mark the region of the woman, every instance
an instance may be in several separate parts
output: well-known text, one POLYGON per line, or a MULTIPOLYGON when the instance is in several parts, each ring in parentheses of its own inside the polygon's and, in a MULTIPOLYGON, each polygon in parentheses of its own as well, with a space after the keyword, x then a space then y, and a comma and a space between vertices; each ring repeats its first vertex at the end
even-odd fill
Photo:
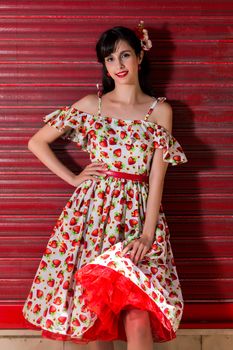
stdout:
POLYGON ((113 349, 113 340, 125 340, 129 349, 153 349, 153 341, 161 342, 173 339, 180 322, 183 310, 183 299, 170 242, 170 234, 161 202, 165 175, 169 162, 174 166, 188 161, 179 142, 171 135, 172 127, 172 109, 165 97, 155 98, 146 82, 148 67, 145 54, 152 46, 142 21, 135 31, 125 27, 115 27, 103 33, 96 45, 97 59, 103 66, 103 92, 88 95, 69 106, 65 106, 44 117, 46 124, 29 140, 28 147, 51 171, 76 188, 57 221, 50 238, 23 309, 25 319, 42 331, 43 336, 63 340, 71 340, 77 343, 89 343, 91 349, 113 349), (77 176, 59 162, 48 145, 59 137, 74 141, 90 154, 91 163, 77 176))

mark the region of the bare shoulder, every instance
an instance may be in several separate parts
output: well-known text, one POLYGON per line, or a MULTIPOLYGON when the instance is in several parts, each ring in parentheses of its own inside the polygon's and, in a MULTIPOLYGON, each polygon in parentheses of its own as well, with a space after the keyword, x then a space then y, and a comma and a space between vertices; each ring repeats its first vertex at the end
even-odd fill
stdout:
POLYGON ((71 107, 73 107, 86 112, 95 114, 98 107, 97 103, 98 100, 98 96, 95 94, 89 94, 87 95, 86 95, 80 99, 73 103, 71 107))
POLYGON ((171 105, 166 101, 161 102, 159 101, 156 105, 151 115, 152 120, 158 124, 166 128, 170 133, 172 132, 173 112, 171 105))

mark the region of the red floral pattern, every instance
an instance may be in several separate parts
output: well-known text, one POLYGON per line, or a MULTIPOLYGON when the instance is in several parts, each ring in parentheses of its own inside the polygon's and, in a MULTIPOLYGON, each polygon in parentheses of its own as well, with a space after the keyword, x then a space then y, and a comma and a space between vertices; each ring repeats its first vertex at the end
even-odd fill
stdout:
MULTIPOLYGON (((153 338, 155 342, 167 341, 174 338, 182 316, 184 304, 180 285, 170 242, 170 234, 165 215, 161 204, 152 247, 146 254, 143 260, 136 265, 131 260, 128 253, 123 258, 119 255, 125 245, 141 235, 146 213, 146 203, 149 191, 148 183, 121 178, 99 176, 100 183, 90 180, 83 181, 76 189, 64 207, 53 229, 32 284, 31 289, 23 307, 23 314, 28 324, 42 330, 42 335, 53 339, 68 340, 78 343, 87 343, 94 340, 127 340, 122 324, 123 311, 132 307, 148 310, 150 315, 153 338)), ((74 142, 90 155, 90 160, 105 162, 110 170, 149 175, 151 161, 156 148, 163 148, 163 161, 177 165, 188 161, 179 142, 162 126, 146 120, 128 120, 106 117, 98 117, 69 106, 65 106, 43 117, 45 122, 61 131, 68 126, 67 131, 60 137, 74 142)))

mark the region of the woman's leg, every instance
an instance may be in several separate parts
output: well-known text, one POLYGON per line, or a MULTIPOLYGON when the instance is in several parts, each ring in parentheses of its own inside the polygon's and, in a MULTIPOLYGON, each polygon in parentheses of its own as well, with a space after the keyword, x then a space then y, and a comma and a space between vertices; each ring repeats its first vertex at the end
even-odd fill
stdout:
POLYGON ((110 341, 93 341, 88 344, 88 349, 91 350, 114 350, 114 343, 110 341))
POLYGON ((153 340, 151 330, 149 315, 147 311, 143 310, 135 309, 125 310, 124 320, 124 324, 127 340, 127 350, 153 350, 153 340))

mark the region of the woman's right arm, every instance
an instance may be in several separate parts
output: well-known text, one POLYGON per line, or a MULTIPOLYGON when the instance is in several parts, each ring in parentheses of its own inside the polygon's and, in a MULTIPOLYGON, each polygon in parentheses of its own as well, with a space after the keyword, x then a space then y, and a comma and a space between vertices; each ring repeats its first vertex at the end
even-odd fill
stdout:
POLYGON ((51 126, 46 124, 46 125, 42 127, 39 131, 30 138, 28 142, 28 149, 45 165, 54 173, 62 179, 71 185, 73 185, 74 180, 76 175, 60 162, 50 147, 49 144, 53 142, 69 129, 71 127, 67 127, 60 131, 55 128, 51 126))
POLYGON ((87 179, 91 179, 96 181, 99 180, 95 178, 91 175, 100 175, 100 171, 104 168, 102 163, 94 163, 88 164, 82 172, 78 176, 71 171, 57 158, 55 154, 52 150, 49 145, 51 143, 57 139, 71 127, 67 126, 61 131, 58 130, 54 127, 47 124, 40 129, 29 139, 28 144, 28 149, 48 168, 55 174, 72 186, 76 187, 82 182, 87 179))

